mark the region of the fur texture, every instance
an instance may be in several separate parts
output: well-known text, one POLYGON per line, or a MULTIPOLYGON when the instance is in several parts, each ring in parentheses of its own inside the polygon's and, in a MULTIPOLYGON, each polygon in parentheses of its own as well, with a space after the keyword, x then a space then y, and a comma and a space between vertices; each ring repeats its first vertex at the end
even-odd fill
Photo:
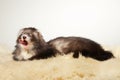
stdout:
POLYGON ((43 58, 41 59, 47 58, 53 56, 54 56, 53 50, 48 46, 40 33, 37 29, 30 27, 28 28, 24 28, 19 31, 18 37, 16 41, 17 45, 16 43, 15 50, 13 52, 13 59, 16 60, 28 60, 39 59, 43 58))
POLYGON ((55 39, 49 41, 48 44, 53 48, 54 48, 55 53, 64 54, 62 53, 67 54, 71 52, 74 52, 73 56, 74 58, 78 58, 79 57, 79 53, 81 53, 83 56, 88 57, 94 58, 94 59, 102 61, 112 58, 113 58, 113 54, 109 51, 105 51, 99 44, 89 39, 87 39, 79 37, 59 37, 55 39))

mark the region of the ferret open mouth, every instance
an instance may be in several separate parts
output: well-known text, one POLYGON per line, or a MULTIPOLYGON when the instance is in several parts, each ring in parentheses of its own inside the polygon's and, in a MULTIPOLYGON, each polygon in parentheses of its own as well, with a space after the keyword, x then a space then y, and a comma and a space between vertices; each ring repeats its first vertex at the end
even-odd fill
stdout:
POLYGON ((25 40, 23 40, 19 39, 20 44, 27 46, 28 44, 29 43, 25 40))

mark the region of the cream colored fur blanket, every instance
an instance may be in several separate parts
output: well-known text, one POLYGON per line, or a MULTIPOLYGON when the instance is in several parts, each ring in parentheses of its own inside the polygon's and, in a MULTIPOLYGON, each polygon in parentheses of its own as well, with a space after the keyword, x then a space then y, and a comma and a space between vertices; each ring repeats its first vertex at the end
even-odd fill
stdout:
POLYGON ((1 47, 0 48, 0 80, 120 80, 120 47, 105 47, 105 49, 107 49, 111 50, 114 54, 116 58, 115 59, 111 59, 106 61, 98 61, 90 58, 86 58, 82 56, 81 56, 77 59, 72 58, 72 55, 68 55, 53 57, 53 58, 37 60, 29 61, 13 61, 12 58, 11 51, 7 50, 9 49, 5 49, 1 47))

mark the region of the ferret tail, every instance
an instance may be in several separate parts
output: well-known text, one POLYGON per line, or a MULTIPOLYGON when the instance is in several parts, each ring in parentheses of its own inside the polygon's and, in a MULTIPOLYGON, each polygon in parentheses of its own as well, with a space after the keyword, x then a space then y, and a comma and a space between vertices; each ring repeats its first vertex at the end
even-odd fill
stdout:
POLYGON ((101 53, 100 54, 96 59, 97 59, 101 61, 107 60, 115 57, 113 56, 112 52, 108 51, 104 51, 101 53))

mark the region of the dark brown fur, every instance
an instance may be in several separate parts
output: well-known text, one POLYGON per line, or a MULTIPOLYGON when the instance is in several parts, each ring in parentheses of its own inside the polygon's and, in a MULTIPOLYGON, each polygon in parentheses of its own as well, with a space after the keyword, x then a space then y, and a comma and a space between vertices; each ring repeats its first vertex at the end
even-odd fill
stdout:
POLYGON ((79 56, 79 51, 83 56, 87 57, 90 57, 100 61, 103 61, 109 59, 113 57, 113 55, 110 51, 106 51, 97 43, 89 39, 87 39, 79 37, 59 37, 55 39, 49 41, 48 44, 53 47, 55 52, 58 53, 62 54, 61 53, 67 54, 71 52, 74 52, 73 56, 74 58, 78 58, 79 56))

